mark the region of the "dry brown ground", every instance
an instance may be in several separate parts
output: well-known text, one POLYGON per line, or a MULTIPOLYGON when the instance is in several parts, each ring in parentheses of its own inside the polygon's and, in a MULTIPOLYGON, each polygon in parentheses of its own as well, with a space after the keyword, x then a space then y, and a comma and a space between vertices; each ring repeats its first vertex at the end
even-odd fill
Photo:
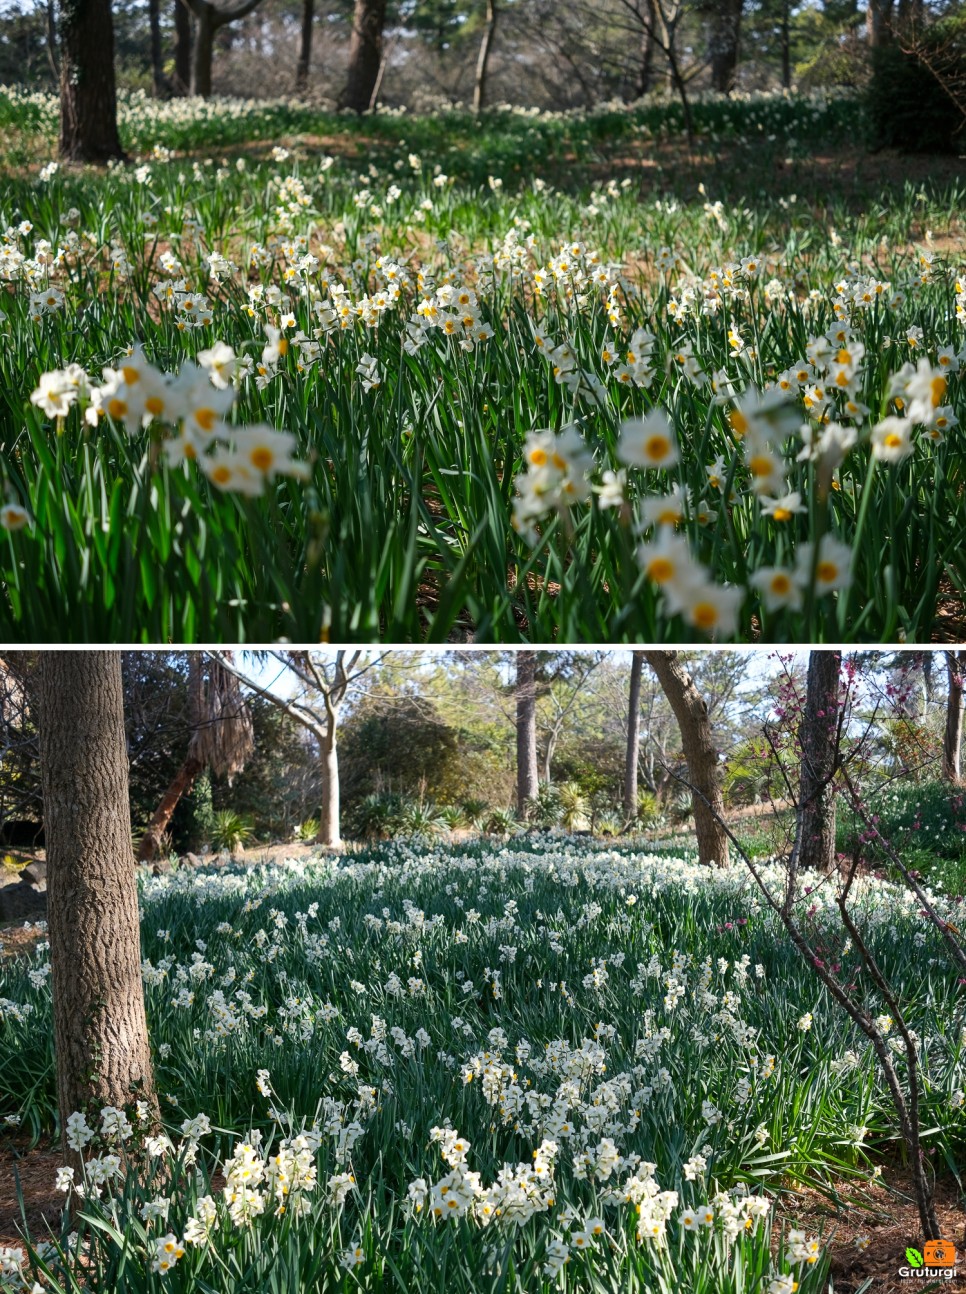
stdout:
MULTIPOLYGON (((886 1170, 879 1184, 857 1188, 841 1187, 839 1208, 815 1190, 803 1190, 785 1199, 778 1209, 786 1218, 797 1222, 811 1234, 820 1233, 831 1239, 832 1260, 831 1273, 835 1294, 853 1294, 871 1279, 870 1294, 910 1294, 910 1290, 936 1289, 935 1283, 900 1278, 898 1271, 905 1263, 905 1249, 909 1246, 921 1247, 921 1229, 909 1179, 905 1174, 886 1170), (869 1245, 861 1250, 855 1241, 868 1237, 869 1245)), ((952 1179, 944 1179, 936 1188, 937 1213, 943 1237, 955 1244, 959 1260, 958 1275, 951 1281, 941 1283, 942 1290, 966 1291, 966 1211, 962 1194, 952 1179)))

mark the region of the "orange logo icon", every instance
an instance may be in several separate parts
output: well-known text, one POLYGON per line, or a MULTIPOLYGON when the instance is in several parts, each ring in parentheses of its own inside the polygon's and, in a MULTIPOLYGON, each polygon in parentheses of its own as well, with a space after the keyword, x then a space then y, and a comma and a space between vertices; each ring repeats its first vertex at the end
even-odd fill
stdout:
POLYGON ((954 1245, 948 1240, 939 1239, 926 1241, 923 1250, 923 1257, 925 1266, 946 1268, 956 1266, 956 1251, 954 1245))

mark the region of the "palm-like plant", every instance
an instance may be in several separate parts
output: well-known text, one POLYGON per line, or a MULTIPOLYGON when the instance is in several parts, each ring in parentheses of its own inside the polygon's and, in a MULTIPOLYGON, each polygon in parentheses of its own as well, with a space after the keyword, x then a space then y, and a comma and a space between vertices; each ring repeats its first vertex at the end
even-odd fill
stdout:
POLYGON ((396 819, 396 829, 402 834, 416 838, 433 837, 446 829, 446 823, 431 801, 411 800, 403 802, 396 819))
POLYGON ((253 838, 253 830, 251 820, 231 809, 224 809, 215 812, 212 833, 212 840, 219 849, 235 855, 253 838))
POLYGON ((586 830, 589 825, 588 813, 589 809, 588 799, 579 783, 568 782, 560 785, 557 789, 559 808, 559 820, 567 831, 586 830))

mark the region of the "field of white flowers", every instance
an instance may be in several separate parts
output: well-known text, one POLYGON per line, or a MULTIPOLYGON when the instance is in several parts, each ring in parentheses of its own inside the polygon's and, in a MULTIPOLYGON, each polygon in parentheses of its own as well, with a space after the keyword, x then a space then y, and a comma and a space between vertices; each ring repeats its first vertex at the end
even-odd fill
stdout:
MULTIPOLYGON (((895 1158, 896 1127, 867 1042, 847 1026, 738 868, 712 873, 681 857, 648 855, 555 836, 445 846, 393 843, 345 859, 175 872, 142 885, 143 974, 165 1133, 146 1135, 134 1115, 112 1110, 72 1119, 68 1140, 84 1157, 83 1173, 60 1172, 58 1185, 76 1193, 74 1218, 53 1240, 35 1235, 29 1255, 5 1255, 7 1285, 90 1291, 452 1291, 649 1290, 667 1294, 814 1294, 827 1288, 827 1239, 789 1225, 794 1197, 773 1217, 776 1194, 797 1184, 866 1177, 895 1158)), ((868 945, 897 984, 922 1055, 925 1144, 937 1167, 961 1161, 966 1135, 963 994, 931 928, 904 892, 869 878, 856 905, 868 945)), ((0 1117, 38 1133, 52 1125, 54 1102, 46 948, 0 965, 0 1117)), ((803 920, 813 944, 847 979, 854 957, 840 930, 830 887, 817 876, 804 878, 803 920)), ((961 902, 936 898, 940 915, 961 920, 961 902)), ((878 1015, 873 988, 857 983, 878 1015)))
MULTIPOLYGON (((638 155, 661 154, 674 127, 628 111, 563 119, 497 113, 436 156, 432 123, 393 120, 391 149, 375 120, 338 160, 304 133, 275 148, 244 148, 293 111, 284 105, 160 106, 137 101, 123 119, 142 156, 100 175, 23 162, 5 189, 0 217, 3 345, 0 349, 0 634, 36 641, 436 640, 521 641, 929 641, 942 615, 961 615, 964 583, 961 395, 966 279, 955 241, 957 190, 906 186, 866 211, 761 189, 736 202, 705 188, 644 199, 639 178, 595 163, 608 132, 638 155), (575 148, 587 182, 568 176, 575 148)), ((792 166, 806 141, 848 128, 852 104, 782 100, 707 110, 706 147, 760 140, 762 186, 782 158, 792 166)), ((30 121, 43 150, 50 103, 5 93, 0 121, 30 121)))

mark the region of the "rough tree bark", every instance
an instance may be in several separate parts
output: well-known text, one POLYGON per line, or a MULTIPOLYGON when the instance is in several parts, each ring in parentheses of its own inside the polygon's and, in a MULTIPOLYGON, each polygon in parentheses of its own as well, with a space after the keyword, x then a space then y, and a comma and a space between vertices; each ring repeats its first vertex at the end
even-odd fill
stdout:
POLYGON ((638 812, 638 775, 640 752, 641 692, 644 655, 643 651, 633 651, 632 658, 628 700, 628 713, 624 787, 624 814, 627 821, 634 819, 638 812))
POLYGON ((525 814, 527 803, 537 797, 539 789, 537 757, 536 722, 536 653, 532 651, 518 651, 516 655, 516 671, 515 692, 516 714, 517 788, 517 811, 522 818, 525 814))
POLYGON ((692 804, 700 863, 727 866, 729 862, 728 838, 723 825, 724 806, 719 774, 718 757, 707 705, 680 660, 677 651, 646 651, 644 656, 657 677, 677 720, 692 789, 692 804))
POLYGON ((113 27, 110 0, 60 0, 60 155, 65 159, 81 162, 101 163, 124 156, 118 132, 113 27))
POLYGON ((832 780, 836 765, 838 743, 840 651, 820 649, 809 654, 805 709, 800 732, 802 763, 799 791, 802 819, 799 867, 829 871, 834 864, 836 824, 835 798, 832 780))
POLYGON ((307 89, 311 62, 314 10, 314 0, 303 0, 299 57, 296 70, 296 90, 301 93, 307 89))
POLYGON ((346 84, 338 100, 338 107, 362 113, 370 108, 379 75, 382 57, 383 33, 386 14, 386 0, 355 0, 346 84))
POLYGON ((120 653, 110 651, 42 653, 40 744, 48 873, 48 935, 50 943, 54 1039, 61 1129, 72 1112, 96 1113, 105 1104, 129 1109, 136 1100, 146 1100, 157 1113, 142 987, 139 915, 132 849, 120 653))
POLYGON ((476 67, 474 89, 473 110, 477 115, 485 105, 486 97, 488 67, 498 18, 497 0, 486 0, 484 24, 476 67))
POLYGON ((963 726, 964 686, 966 679, 966 651, 945 651, 948 688, 942 759, 942 778, 956 785, 962 783, 961 753, 963 726))

